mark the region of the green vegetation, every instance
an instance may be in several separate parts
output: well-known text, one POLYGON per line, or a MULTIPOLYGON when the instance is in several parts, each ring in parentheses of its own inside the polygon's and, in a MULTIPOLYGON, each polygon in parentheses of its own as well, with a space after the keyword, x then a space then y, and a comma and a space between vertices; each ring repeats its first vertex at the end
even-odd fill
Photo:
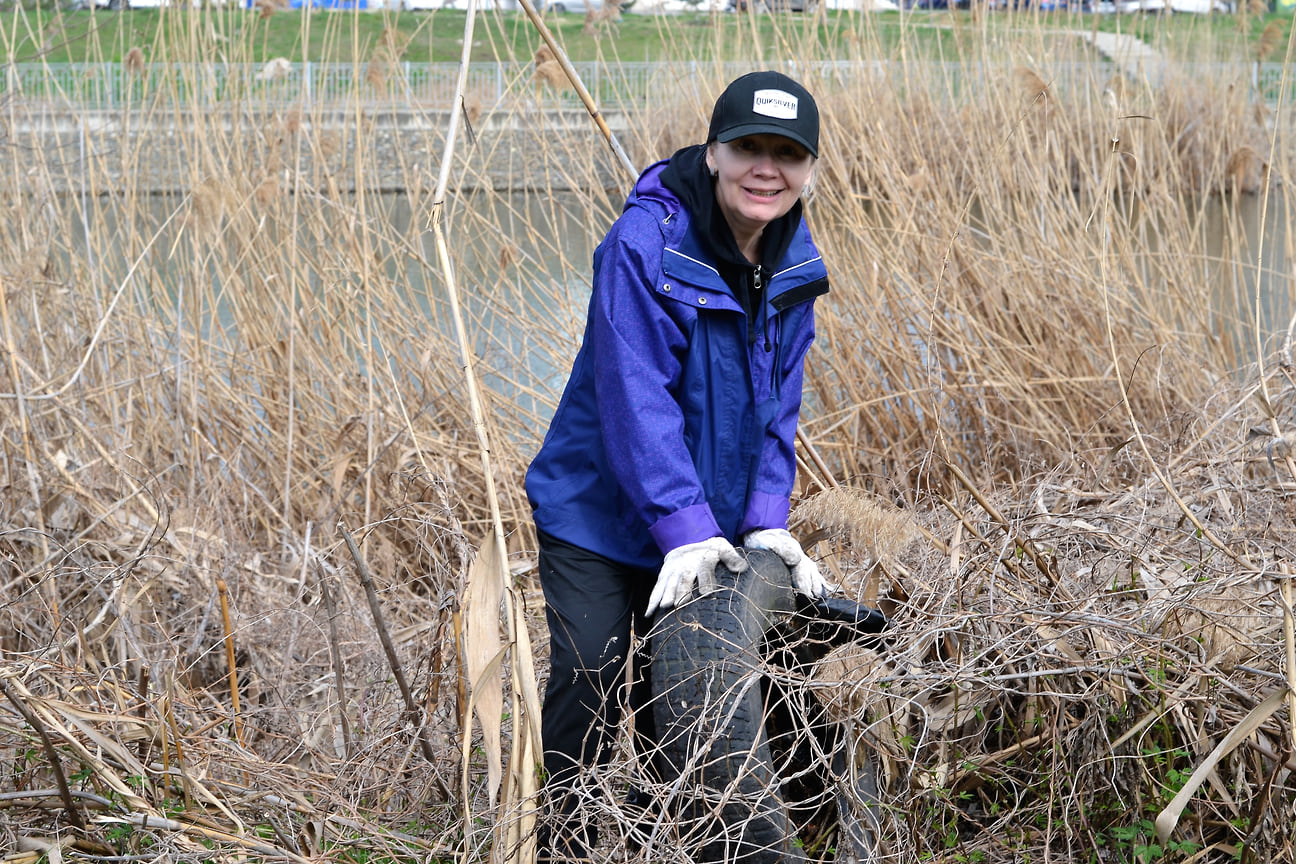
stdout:
MULTIPOLYGON (((1085 15, 1063 12, 974 15, 963 11, 868 14, 823 11, 813 15, 742 16, 730 13, 659 16, 628 13, 613 21, 588 22, 579 14, 548 14, 547 24, 573 60, 636 61, 704 58, 747 59, 756 41, 773 51, 787 45, 816 45, 816 55, 842 58, 918 56, 944 60, 966 54, 968 40, 992 43, 1019 40, 1025 35, 1065 29, 1130 32, 1155 45, 1169 56, 1185 59, 1227 59, 1247 54, 1268 26, 1274 45, 1285 45, 1293 19, 1276 15, 1085 15)), ((196 10, 144 9, 120 13, 109 11, 18 10, 0 14, 5 60, 20 62, 119 62, 132 47, 139 47, 148 59, 173 56, 182 40, 201 41, 215 50, 212 59, 255 63, 282 56, 293 62, 365 60, 380 44, 399 44, 402 60, 413 62, 459 62, 465 15, 463 11, 303 12, 283 10, 267 15, 241 8, 221 7, 196 10)), ((542 41, 523 13, 490 13, 478 17, 472 60, 530 59, 542 41)))

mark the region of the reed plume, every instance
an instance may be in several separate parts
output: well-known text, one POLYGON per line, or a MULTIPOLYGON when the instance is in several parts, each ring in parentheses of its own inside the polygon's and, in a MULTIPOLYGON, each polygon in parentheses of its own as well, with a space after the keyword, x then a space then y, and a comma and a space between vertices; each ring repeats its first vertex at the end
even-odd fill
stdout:
POLYGON ((145 72, 146 64, 142 50, 138 46, 134 46, 126 52, 122 62, 124 69, 131 75, 137 78, 142 76, 145 72))
POLYGON ((586 36, 595 36, 620 19, 621 15, 621 7, 619 2, 607 2, 596 8, 589 8, 586 12, 582 29, 582 34, 586 36))
POLYGON ((1028 101, 1046 100, 1049 95, 1049 87, 1046 81, 1035 71, 1025 66, 1018 66, 1014 71, 1014 75, 1023 98, 1028 101))
POLYGON ((1267 24, 1256 42, 1254 53, 1255 60, 1258 62, 1267 60, 1282 47, 1284 40, 1283 29, 1277 21, 1272 21, 1267 24))
POLYGON ((533 60, 534 66, 533 80, 551 89, 560 90, 570 89, 570 83, 560 63, 547 46, 542 45, 535 53, 533 60))
POLYGON ((377 90, 385 90, 387 85, 390 73, 389 62, 385 56, 377 56, 366 65, 365 72, 365 79, 369 86, 377 90))
POLYGON ((1225 170, 1227 178, 1227 187, 1231 192, 1253 194, 1260 190, 1265 173, 1264 157, 1253 147, 1244 145, 1229 155, 1225 170))

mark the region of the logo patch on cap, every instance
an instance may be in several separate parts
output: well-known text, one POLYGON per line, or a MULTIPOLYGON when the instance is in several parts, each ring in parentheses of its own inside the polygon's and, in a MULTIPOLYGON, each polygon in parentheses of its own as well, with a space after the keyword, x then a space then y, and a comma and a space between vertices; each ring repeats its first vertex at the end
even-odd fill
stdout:
POLYGON ((798 97, 779 89, 764 89, 755 91, 752 112, 778 119, 796 120, 798 113, 798 97))

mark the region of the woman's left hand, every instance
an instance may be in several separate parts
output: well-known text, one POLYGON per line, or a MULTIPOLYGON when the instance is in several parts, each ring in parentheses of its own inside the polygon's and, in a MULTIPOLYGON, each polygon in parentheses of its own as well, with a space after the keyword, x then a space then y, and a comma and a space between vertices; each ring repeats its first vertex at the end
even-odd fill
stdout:
POLYGON ((806 555, 800 545, 786 529, 761 529, 747 533, 743 539, 743 545, 749 549, 763 549, 773 552, 790 568, 793 586, 797 592, 812 599, 820 598, 838 589, 823 577, 816 563, 806 555))

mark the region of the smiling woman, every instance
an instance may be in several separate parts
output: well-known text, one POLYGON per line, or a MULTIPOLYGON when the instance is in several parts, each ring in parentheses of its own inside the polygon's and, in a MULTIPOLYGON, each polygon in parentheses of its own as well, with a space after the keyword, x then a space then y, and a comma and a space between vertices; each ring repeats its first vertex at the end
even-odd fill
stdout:
MULTIPOLYGON (((799 200, 818 155, 820 113, 805 87, 777 71, 749 73, 731 82, 715 104, 705 143, 686 147, 642 173, 623 210, 594 255, 593 287, 584 340, 545 440, 527 475, 526 486, 539 537, 539 569, 550 636, 550 674, 542 715, 548 797, 541 858, 586 859, 597 833, 581 821, 575 788, 608 762, 619 724, 621 696, 633 633, 646 633, 651 618, 715 587, 718 566, 740 573, 747 563, 736 547, 769 550, 788 566, 797 593, 821 597, 830 587, 787 529, 796 465, 794 446, 801 403, 804 358, 814 337, 814 301, 828 292, 827 270, 808 232, 799 200)), ((627 698, 644 754, 656 746, 651 713, 642 711, 649 691, 639 661, 627 698)))

